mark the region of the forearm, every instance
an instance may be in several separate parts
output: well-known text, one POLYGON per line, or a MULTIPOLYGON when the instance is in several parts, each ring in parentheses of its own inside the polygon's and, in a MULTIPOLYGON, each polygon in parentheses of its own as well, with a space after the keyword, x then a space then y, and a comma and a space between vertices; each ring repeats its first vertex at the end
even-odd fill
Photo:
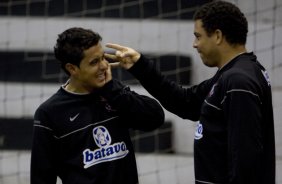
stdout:
POLYGON ((42 134, 42 130, 35 130, 34 134, 34 138, 32 147, 31 158, 31 165, 30 178, 31 184, 56 184, 57 176, 56 172, 55 172, 57 168, 54 165, 53 157, 52 154, 54 150, 53 149, 50 145, 52 145, 53 144, 51 140, 49 141, 48 142, 47 137, 44 138, 43 134, 46 134, 43 132, 42 134), (42 141, 43 138, 46 141, 42 141))
POLYGON ((198 120, 200 113, 200 107, 206 93, 202 94, 203 88, 196 86, 191 87, 193 88, 185 88, 179 85, 173 81, 168 80, 165 76, 160 73, 154 65, 155 64, 142 55, 138 62, 131 68, 128 71, 137 78, 145 89, 161 103, 164 108, 173 113, 185 119, 198 120))
POLYGON ((44 122, 50 122, 45 111, 40 108, 35 112, 33 130, 33 135, 31 155, 31 159, 30 178, 31 184, 56 184, 57 176, 56 172, 58 168, 56 164, 58 164, 57 160, 58 154, 58 148, 56 139, 54 137, 52 129, 44 122))

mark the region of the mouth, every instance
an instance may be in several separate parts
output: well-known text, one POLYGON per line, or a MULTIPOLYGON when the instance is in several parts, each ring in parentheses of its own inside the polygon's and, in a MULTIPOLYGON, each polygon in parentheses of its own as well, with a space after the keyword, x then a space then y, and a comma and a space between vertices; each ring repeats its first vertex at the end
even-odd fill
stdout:
POLYGON ((104 72, 99 74, 98 73, 97 78, 100 80, 105 80, 106 76, 105 78, 105 73, 104 72))

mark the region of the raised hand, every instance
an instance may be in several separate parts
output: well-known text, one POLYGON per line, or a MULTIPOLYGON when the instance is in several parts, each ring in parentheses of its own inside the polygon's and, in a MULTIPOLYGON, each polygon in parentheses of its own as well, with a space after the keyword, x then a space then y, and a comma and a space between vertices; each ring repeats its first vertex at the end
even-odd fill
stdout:
POLYGON ((116 50, 115 54, 105 54, 105 57, 110 59, 116 61, 116 63, 111 63, 109 64, 113 67, 120 66, 124 68, 124 69, 128 69, 132 67, 139 59, 141 55, 141 54, 134 50, 134 49, 116 44, 109 43, 105 45, 107 46, 105 47, 111 48, 116 50))

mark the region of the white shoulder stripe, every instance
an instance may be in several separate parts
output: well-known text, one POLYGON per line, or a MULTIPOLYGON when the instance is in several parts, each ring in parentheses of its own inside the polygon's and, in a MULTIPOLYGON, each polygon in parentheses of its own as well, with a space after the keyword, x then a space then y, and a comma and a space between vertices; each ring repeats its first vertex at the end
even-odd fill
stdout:
POLYGON ((84 127, 71 132, 61 136, 59 137, 55 137, 58 139, 60 139, 68 136, 79 131, 86 129, 89 127, 91 127, 91 126, 103 123, 107 121, 109 121, 118 117, 119 116, 114 116, 116 117, 112 117, 108 119, 101 121, 90 124, 84 127))
POLYGON ((196 178, 195 182, 196 181, 200 183, 207 184, 218 184, 220 183, 215 183, 211 182, 198 180, 196 178))
MULTIPOLYGON (((261 101, 259 95, 251 91, 243 89, 233 89, 228 91, 227 90, 226 94, 234 92, 241 92, 248 93, 258 98, 261 104, 263 103, 261 101)), ((225 103, 224 102, 226 98, 226 97, 225 95, 221 103, 225 103)))
POLYGON ((206 99, 205 102, 205 103, 210 106, 218 110, 222 110, 222 109, 214 105, 209 103, 209 101, 208 103, 206 99))
MULTIPOLYGON (((109 121, 118 117, 119 116, 114 116, 116 117, 111 117, 111 118, 101 121, 93 123, 81 128, 68 133, 58 137, 59 136, 53 136, 57 139, 60 139, 68 136, 72 134, 80 131, 92 126, 103 123, 109 121)), ((37 124, 34 124, 35 127, 43 128, 48 130, 53 131, 51 128, 37 124)))
POLYGON ((53 131, 51 128, 38 124, 34 124, 35 127, 43 128, 48 130, 53 131))

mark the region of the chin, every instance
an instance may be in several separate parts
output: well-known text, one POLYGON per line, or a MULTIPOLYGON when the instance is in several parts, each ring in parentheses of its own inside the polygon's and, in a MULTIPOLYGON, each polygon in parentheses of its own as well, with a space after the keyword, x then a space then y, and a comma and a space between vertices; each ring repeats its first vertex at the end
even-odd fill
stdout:
POLYGON ((207 61, 203 59, 202 60, 202 61, 205 66, 209 66, 209 65, 208 61, 207 61))
POLYGON ((215 67, 213 65, 207 62, 203 64, 205 64, 205 66, 210 67, 215 67))
POLYGON ((102 80, 104 81, 101 81, 97 83, 96 82, 96 86, 100 88, 104 86, 106 84, 106 80, 102 80))
POLYGON ((211 64, 211 62, 207 60, 202 58, 203 63, 205 66, 212 67, 211 64))

